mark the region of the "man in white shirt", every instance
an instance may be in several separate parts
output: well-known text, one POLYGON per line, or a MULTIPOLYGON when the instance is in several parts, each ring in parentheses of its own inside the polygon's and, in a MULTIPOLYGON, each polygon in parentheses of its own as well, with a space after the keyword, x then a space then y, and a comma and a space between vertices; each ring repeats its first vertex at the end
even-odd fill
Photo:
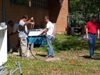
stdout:
POLYGON ((46 25, 46 29, 39 35, 43 35, 41 34, 46 33, 46 36, 48 48, 47 47, 48 51, 48 56, 47 54, 46 58, 50 58, 54 57, 54 53, 52 45, 52 39, 55 39, 54 30, 54 25, 50 22, 49 17, 50 16, 45 16, 45 21, 47 24, 46 25))
POLYGON ((12 28, 13 26, 13 29, 11 33, 9 34, 12 35, 18 32, 19 24, 20 23, 14 23, 13 21, 9 21, 8 23, 12 28))
POLYGON ((27 15, 24 15, 20 21, 19 23, 19 38, 20 38, 20 56, 26 57, 26 51, 27 51, 27 37, 28 37, 28 29, 27 29, 27 25, 30 24, 34 25, 34 22, 31 22, 31 20, 33 20, 33 17, 31 19, 28 20, 28 16, 27 15), (27 20, 28 20, 28 21, 27 20))
MULTIPOLYGON (((10 36, 11 36, 18 33, 18 29, 19 29, 19 23, 14 23, 13 21, 10 20, 8 23, 10 27, 13 27, 13 29, 12 32, 9 34, 9 31, 8 31, 8 51, 13 52, 12 45, 11 45, 10 36), (9 35, 11 35, 9 36, 9 35)), ((18 44, 15 45, 15 47, 19 47, 19 44, 20 44, 18 39, 18 44)))

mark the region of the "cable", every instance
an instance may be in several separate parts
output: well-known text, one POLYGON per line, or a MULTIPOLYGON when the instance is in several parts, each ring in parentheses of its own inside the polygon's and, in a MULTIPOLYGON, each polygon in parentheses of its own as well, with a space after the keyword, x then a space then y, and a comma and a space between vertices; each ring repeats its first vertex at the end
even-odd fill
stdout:
POLYGON ((37 59, 37 56, 36 58, 34 54, 33 54, 31 49, 30 48, 31 55, 35 58, 37 59))
MULTIPOLYGON (((31 45, 32 45, 31 43, 29 49, 30 51, 32 56, 37 59, 33 53, 32 54, 31 45)), ((36 38, 36 37, 31 41, 33 42, 36 38)))
MULTIPOLYGON (((32 54, 31 45, 33 44, 28 45, 30 46, 29 49, 31 53, 32 56, 37 59, 33 53, 32 54)), ((36 37, 31 41, 33 42, 34 41, 36 37)))

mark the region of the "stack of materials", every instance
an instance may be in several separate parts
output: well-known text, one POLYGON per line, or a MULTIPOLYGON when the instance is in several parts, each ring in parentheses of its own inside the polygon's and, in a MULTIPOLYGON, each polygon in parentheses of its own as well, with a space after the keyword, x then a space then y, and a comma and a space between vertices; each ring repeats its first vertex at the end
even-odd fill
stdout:
POLYGON ((20 74, 18 75, 22 75, 23 74, 20 66, 20 62, 19 61, 14 63, 16 64, 14 65, 19 66, 17 68, 13 70, 13 68, 9 73, 7 69, 4 69, 9 67, 11 66, 4 66, 6 67, 2 66, 0 68, 0 75, 13 75, 18 69, 20 72, 20 74))

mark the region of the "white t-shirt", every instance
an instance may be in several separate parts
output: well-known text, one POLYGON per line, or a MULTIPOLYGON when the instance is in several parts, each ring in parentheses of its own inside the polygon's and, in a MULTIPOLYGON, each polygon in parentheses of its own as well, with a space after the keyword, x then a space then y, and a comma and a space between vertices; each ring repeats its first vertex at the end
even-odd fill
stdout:
POLYGON ((46 28, 48 28, 47 35, 48 37, 48 35, 53 36, 54 26, 50 21, 46 24, 46 28))
MULTIPOLYGON (((26 33, 23 31, 19 31, 19 37, 22 38, 27 38, 28 37, 26 33)), ((20 25, 24 26, 25 25, 25 30, 27 33, 28 31, 27 26, 25 24, 27 22, 25 22, 21 20, 20 19, 19 25, 20 25)))
POLYGON ((12 32, 15 33, 16 31, 20 31, 18 30, 19 28, 19 23, 14 23, 13 30, 12 32))

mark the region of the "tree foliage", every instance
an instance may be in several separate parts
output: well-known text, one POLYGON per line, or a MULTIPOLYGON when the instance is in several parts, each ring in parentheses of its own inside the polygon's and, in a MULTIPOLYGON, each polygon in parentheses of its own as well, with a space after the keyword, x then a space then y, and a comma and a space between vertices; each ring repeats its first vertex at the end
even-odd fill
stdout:
POLYGON ((70 0, 70 13, 73 13, 75 11, 82 11, 84 15, 88 13, 95 13, 96 14, 99 10, 99 8, 100 0, 70 0))

